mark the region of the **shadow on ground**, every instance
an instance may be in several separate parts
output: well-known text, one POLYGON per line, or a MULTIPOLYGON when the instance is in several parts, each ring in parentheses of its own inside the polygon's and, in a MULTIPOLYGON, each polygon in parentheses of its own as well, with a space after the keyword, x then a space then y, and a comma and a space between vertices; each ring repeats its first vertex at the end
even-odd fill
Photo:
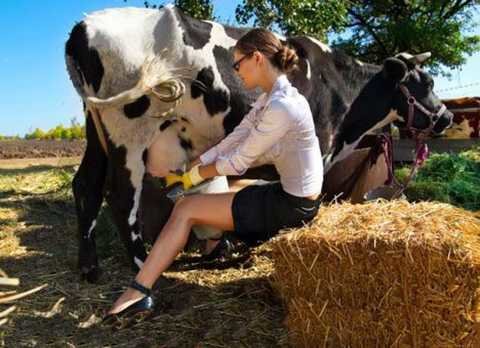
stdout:
MULTIPOLYGON (((281 323, 284 317, 283 308, 274 295, 268 280, 272 269, 268 256, 268 250, 258 249, 251 256, 227 266, 211 264, 207 266, 186 261, 196 260, 195 256, 185 255, 157 282, 155 289, 157 305, 154 315, 147 321, 137 323, 119 330, 98 323, 104 312, 121 293, 134 275, 126 259, 124 250, 118 238, 105 227, 98 232, 99 256, 103 272, 98 284, 89 284, 80 280, 76 267, 76 221, 75 210, 69 187, 61 184, 54 191, 39 194, 0 189, 0 214, 4 213, 5 217, 0 216, 0 266, 9 276, 21 278, 20 292, 47 283, 46 288, 17 302, 18 309, 9 316, 9 322, 3 326, 0 341, 7 347, 98 347, 102 346, 137 347, 262 347, 287 346, 286 330, 281 323)), ((42 174, 52 168, 27 168, 22 174, 42 174)), ((19 175, 18 171, 0 171, 0 176, 19 175)))

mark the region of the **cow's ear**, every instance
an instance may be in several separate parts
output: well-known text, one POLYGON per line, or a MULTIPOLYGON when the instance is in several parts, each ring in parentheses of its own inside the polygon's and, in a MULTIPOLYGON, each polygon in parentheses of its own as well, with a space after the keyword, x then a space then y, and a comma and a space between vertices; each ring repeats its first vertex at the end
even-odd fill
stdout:
POLYGON ((406 64, 402 61, 396 58, 388 58, 384 61, 383 68, 383 76, 388 80, 397 83, 403 81, 406 77, 408 73, 408 68, 406 64))

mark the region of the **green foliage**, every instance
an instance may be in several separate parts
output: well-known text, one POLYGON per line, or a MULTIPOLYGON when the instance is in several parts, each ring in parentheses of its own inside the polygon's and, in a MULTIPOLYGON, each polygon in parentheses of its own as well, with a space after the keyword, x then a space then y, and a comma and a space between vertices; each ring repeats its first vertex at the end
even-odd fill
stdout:
MULTIPOLYGON (((185 13, 189 15, 194 18, 205 20, 215 20, 213 13, 214 9, 211 0, 175 0, 174 5, 179 8, 185 13)), ((158 5, 152 4, 149 0, 144 2, 145 7, 150 8, 161 8, 165 6, 165 1, 158 5)))
POLYGON ((353 55, 372 63, 380 63, 386 58, 400 52, 407 51, 413 53, 428 51, 432 52, 432 58, 427 62, 429 70, 434 74, 442 73, 446 75, 444 68, 457 68, 466 62, 465 55, 471 55, 480 50, 480 35, 468 35, 478 23, 472 21, 474 12, 478 8, 479 0, 465 0, 429 1, 417 0, 403 1, 389 0, 361 1, 355 0, 348 11, 348 34, 336 40, 335 44, 353 55))
POLYGON ((56 139, 65 139, 69 140, 76 139, 85 139, 85 126, 80 125, 74 117, 71 121, 70 127, 64 127, 63 125, 59 125, 45 132, 37 127, 33 132, 25 134, 25 139, 50 139, 48 140, 56 139))
POLYGON ((465 63, 467 55, 471 55, 480 50, 480 36, 467 34, 479 23, 472 22, 474 10, 478 9, 479 0, 436 0, 432 1, 416 0, 405 1, 391 0, 324 0, 244 0, 236 9, 236 17, 239 22, 244 24, 253 18, 255 26, 260 26, 272 29, 278 28, 285 34, 291 35, 306 34, 314 36, 325 41, 328 32, 338 34, 333 44, 343 49, 348 53, 371 63, 382 63, 384 59, 403 51, 414 53, 428 51, 432 52, 432 58, 426 63, 432 74, 441 73, 448 76, 444 68, 457 68, 465 63))
MULTIPOLYGON (((405 193, 408 199, 413 201, 430 200, 444 202, 459 206, 473 211, 480 210, 480 149, 472 149, 472 150, 457 154, 432 154, 425 164, 419 171, 415 179, 409 185, 405 193)), ((411 168, 402 168, 396 171, 396 177, 403 182, 408 175, 411 168)))
POLYGON ((348 6, 348 1, 334 0, 268 0, 244 0, 243 3, 236 8, 236 18, 239 23, 245 24, 252 18, 254 18, 254 25, 268 28, 272 30, 278 27, 283 33, 291 35, 307 34, 326 41, 326 34, 328 30, 338 30, 346 25, 346 17, 348 6))

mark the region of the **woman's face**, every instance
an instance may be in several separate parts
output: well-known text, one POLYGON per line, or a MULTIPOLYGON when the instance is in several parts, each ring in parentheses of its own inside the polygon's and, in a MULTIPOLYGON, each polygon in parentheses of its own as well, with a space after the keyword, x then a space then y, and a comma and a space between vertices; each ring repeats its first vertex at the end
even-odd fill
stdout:
POLYGON ((255 89, 258 85, 257 81, 260 74, 260 66, 261 56, 260 52, 256 51, 249 54, 245 54, 235 49, 233 55, 234 60, 234 64, 233 68, 242 81, 246 89, 255 89))

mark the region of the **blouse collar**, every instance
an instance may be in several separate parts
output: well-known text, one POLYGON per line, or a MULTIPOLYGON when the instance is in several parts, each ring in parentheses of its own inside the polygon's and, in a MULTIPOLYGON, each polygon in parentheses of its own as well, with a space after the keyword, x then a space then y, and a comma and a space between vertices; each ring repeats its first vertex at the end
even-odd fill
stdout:
POLYGON ((261 108, 266 105, 271 98, 274 94, 276 92, 282 90, 291 85, 291 84, 286 75, 286 74, 281 73, 277 78, 274 83, 272 87, 272 90, 268 93, 264 92, 257 100, 253 105, 254 107, 261 108))

